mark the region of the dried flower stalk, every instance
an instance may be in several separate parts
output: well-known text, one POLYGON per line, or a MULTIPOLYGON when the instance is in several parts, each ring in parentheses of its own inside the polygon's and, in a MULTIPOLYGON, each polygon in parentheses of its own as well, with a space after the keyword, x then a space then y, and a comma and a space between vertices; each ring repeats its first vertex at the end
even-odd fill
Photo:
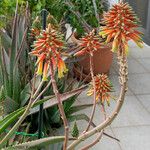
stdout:
POLYGON ((75 147, 80 143, 91 136, 101 131, 106 127, 111 124, 114 119, 115 119, 119 112, 123 104, 125 98, 125 94, 127 90, 127 82, 128 78, 127 77, 128 73, 127 66, 126 57, 121 57, 120 55, 119 60, 120 67, 119 74, 120 74, 119 79, 121 87, 121 89, 117 102, 116 106, 114 110, 110 116, 108 116, 106 120, 96 127, 89 131, 84 133, 85 134, 80 135, 77 140, 76 140, 71 144, 68 146, 67 150, 71 150, 75 147))
POLYGON ((52 83, 53 90, 55 94, 56 98, 58 102, 58 106, 62 119, 64 124, 65 136, 63 148, 63 150, 66 150, 68 141, 69 132, 69 128, 67 119, 64 111, 63 104, 62 105, 60 94, 58 90, 54 75, 53 69, 52 62, 50 62, 50 75, 52 83))

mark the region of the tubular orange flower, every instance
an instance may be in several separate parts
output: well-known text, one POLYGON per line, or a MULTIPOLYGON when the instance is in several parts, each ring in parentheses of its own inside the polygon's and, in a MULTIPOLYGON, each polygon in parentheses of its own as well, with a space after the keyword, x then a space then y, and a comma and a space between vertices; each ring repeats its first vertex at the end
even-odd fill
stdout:
POLYGON ((98 103, 99 99, 101 103, 104 103, 105 100, 109 106, 110 102, 111 95, 110 92, 114 91, 113 90, 113 88, 110 81, 107 76, 108 75, 102 74, 100 75, 98 75, 94 77, 95 79, 95 85, 91 84, 93 83, 91 81, 90 88, 87 93, 88 96, 90 96, 94 94, 94 90, 93 86, 95 86, 96 90, 96 99, 98 103))
POLYGON ((38 64, 38 69, 37 74, 42 75, 43 73, 43 80, 46 81, 47 79, 47 73, 49 68, 49 64, 52 63, 53 67, 54 68, 58 67, 58 77, 60 78, 64 76, 64 73, 68 72, 65 64, 61 57, 60 49, 61 50, 62 50, 64 46, 63 38, 61 34, 55 30, 51 28, 51 25, 49 24, 47 29, 42 31, 40 35, 41 36, 38 36, 36 41, 34 42, 33 47, 34 48, 32 52, 29 53, 33 55, 38 57, 36 64, 37 66, 38 64))
POLYGON ((58 77, 61 78, 64 76, 62 75, 68 71, 68 69, 66 67, 65 63, 64 62, 61 58, 59 58, 58 63, 58 77))
POLYGON ((80 43, 81 50, 76 53, 75 52, 75 56, 83 55, 84 54, 89 53, 91 56, 93 53, 93 51, 99 50, 101 46, 99 39, 95 34, 93 29, 91 32, 82 38, 81 39, 81 45, 80 43))
POLYGON ((132 8, 127 4, 129 3, 124 3, 120 2, 122 3, 116 4, 111 8, 109 12, 104 15, 104 19, 103 21, 105 25, 106 26, 101 27, 100 35, 103 37, 106 37, 106 43, 113 41, 112 50, 113 52, 117 52, 118 50, 119 54, 121 54, 126 55, 128 52, 128 41, 131 40, 132 40, 141 48, 143 44, 142 40, 140 36, 142 33, 136 30, 138 29, 136 29, 138 26, 139 20, 136 16, 132 10, 132 8))
POLYGON ((47 77, 48 67, 49 64, 47 62, 44 64, 43 77, 43 81, 47 81, 47 77))
POLYGON ((38 75, 42 75, 43 65, 43 61, 40 61, 38 65, 37 75, 38 73, 38 75))

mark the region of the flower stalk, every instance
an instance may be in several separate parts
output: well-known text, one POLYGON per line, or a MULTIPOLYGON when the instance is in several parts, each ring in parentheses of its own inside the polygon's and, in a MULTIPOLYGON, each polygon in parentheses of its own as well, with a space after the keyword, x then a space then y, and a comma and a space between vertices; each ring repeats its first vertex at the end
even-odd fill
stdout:
POLYGON ((92 80, 93 88, 93 106, 90 118, 88 125, 85 131, 86 133, 89 129, 91 124, 94 117, 95 112, 96 108, 96 93, 95 80, 93 70, 93 55, 94 54, 90 55, 90 71, 92 80))
POLYGON ((106 127, 111 124, 118 114, 120 110, 122 107, 125 97, 125 96, 127 89, 127 79, 128 81, 127 74, 128 76, 127 66, 126 57, 121 57, 120 55, 119 59, 119 63, 120 67, 119 74, 120 74, 119 79, 121 86, 120 94, 119 95, 116 106, 112 113, 107 117, 107 119, 96 127, 89 131, 79 136, 77 140, 76 140, 71 144, 69 145, 67 150, 71 150, 73 149, 80 143, 86 139, 97 133, 101 131, 106 127))
POLYGON ((52 62, 51 61, 49 67, 50 65, 50 74, 53 90, 55 95, 58 102, 58 106, 63 122, 64 125, 65 137, 63 146, 63 150, 66 150, 67 148, 68 139, 69 133, 69 128, 68 123, 64 110, 63 105, 61 101, 60 93, 59 93, 57 85, 55 80, 53 68, 52 62))

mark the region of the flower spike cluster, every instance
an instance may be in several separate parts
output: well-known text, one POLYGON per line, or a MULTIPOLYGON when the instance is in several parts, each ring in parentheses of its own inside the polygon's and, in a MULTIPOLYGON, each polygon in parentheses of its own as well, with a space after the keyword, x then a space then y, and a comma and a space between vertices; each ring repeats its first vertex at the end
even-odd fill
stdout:
POLYGON ((111 83, 107 76, 108 75, 102 74, 100 75, 98 75, 94 77, 95 79, 95 85, 93 85, 91 81, 90 86, 90 88, 87 93, 88 96, 90 96, 94 94, 94 90, 93 86, 95 86, 96 92, 96 101, 99 102, 99 100, 102 104, 106 101, 108 105, 110 104, 110 100, 111 96, 110 92, 114 91, 113 90, 112 84, 111 83))
POLYGON ((123 2, 116 4, 111 8, 109 12, 104 15, 104 19, 103 21, 105 25, 106 26, 101 27, 100 35, 107 38, 106 41, 106 43, 113 41, 112 50, 114 52, 119 52, 119 54, 127 55, 129 47, 128 46, 128 42, 129 40, 133 40, 140 48, 144 45, 140 36, 142 33, 137 30, 137 27, 139 27, 138 22, 139 24, 139 20, 136 16, 132 10, 132 8, 127 4, 129 3, 121 3, 123 2))
POLYGON ((37 65, 38 65, 37 73, 38 75, 42 75, 43 73, 43 80, 46 81, 47 79, 47 75, 50 63, 52 63, 53 67, 54 68, 58 68, 58 77, 60 78, 64 76, 64 72, 65 73, 68 71, 66 67, 65 62, 62 60, 60 51, 63 49, 64 45, 63 39, 62 35, 55 30, 51 28, 51 25, 49 24, 45 31, 44 29, 37 38, 38 39, 34 42, 33 47, 34 48, 32 52, 29 54, 31 54, 38 57, 36 64, 37 65))
POLYGON ((93 29, 91 32, 82 38, 81 39, 81 45, 80 43, 81 50, 76 53, 75 52, 75 56, 79 56, 87 53, 91 55, 93 55, 93 51, 99 50, 101 46, 99 39, 95 34, 93 29))

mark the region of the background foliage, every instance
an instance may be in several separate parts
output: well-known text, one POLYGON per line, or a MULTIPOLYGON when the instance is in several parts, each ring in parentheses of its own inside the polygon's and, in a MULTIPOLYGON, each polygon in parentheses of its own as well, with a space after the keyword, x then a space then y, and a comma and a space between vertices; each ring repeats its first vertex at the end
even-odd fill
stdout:
MULTIPOLYGON (((73 27, 77 28, 78 33, 83 33, 83 28, 81 24, 77 18, 71 11, 71 9, 78 11, 86 22, 93 27, 97 27, 98 26, 98 22, 95 16, 94 7, 92 1, 93 0, 67 0, 73 4, 73 7, 68 6, 65 4, 66 0, 22 0, 18 0, 19 5, 22 6, 21 10, 25 5, 27 1, 29 4, 29 6, 33 21, 37 15, 40 15, 40 11, 44 8, 52 14, 57 20, 59 23, 63 18, 67 23, 71 23, 73 26, 73 27)), ((0 21, 0 25, 1 27, 6 25, 9 22, 13 15, 15 11, 16 0, 0 0, 0 8, 4 8, 2 9, 0 9, 0 15, 1 13, 0 21)), ((98 10, 97 10, 99 15, 101 16, 104 10, 105 12, 108 8, 108 1, 106 0, 105 1, 101 0, 96 0, 96 2, 98 10)))

